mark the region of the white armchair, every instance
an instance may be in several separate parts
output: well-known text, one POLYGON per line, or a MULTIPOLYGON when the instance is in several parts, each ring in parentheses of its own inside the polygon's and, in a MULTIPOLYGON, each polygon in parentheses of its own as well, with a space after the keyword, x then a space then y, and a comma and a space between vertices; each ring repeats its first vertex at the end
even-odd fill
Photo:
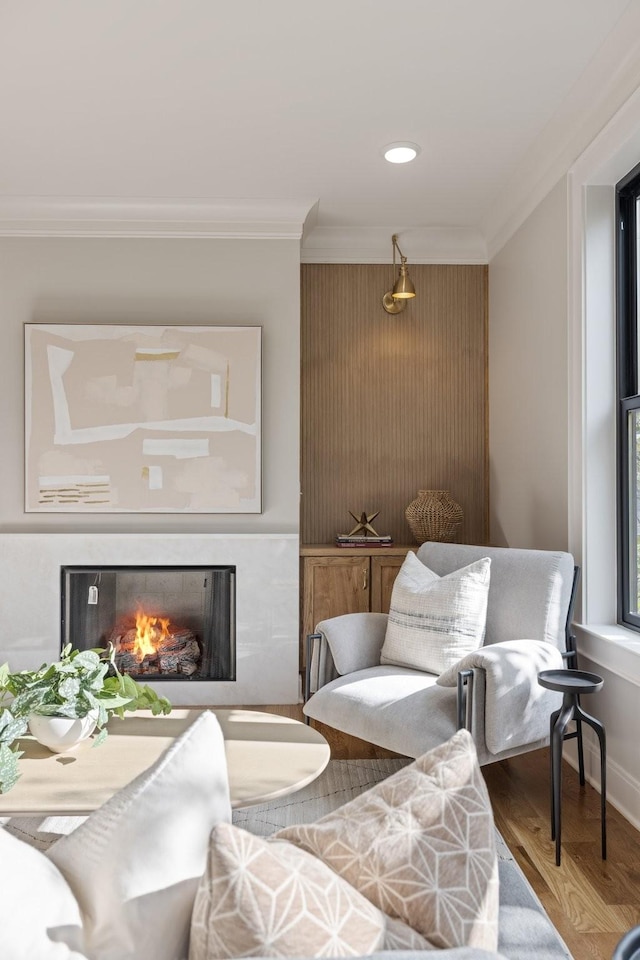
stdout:
POLYGON ((387 615, 372 613, 349 614, 321 622, 309 639, 304 716, 401 754, 416 757, 452 736, 456 729, 464 725, 472 733, 482 765, 548 744, 550 714, 559 706, 561 695, 538 686, 537 675, 540 670, 561 668, 574 654, 570 625, 578 572, 569 553, 427 542, 418 551, 416 556, 441 578, 485 556, 492 560, 484 646, 467 655, 439 676, 416 669, 379 663, 387 626, 387 615))

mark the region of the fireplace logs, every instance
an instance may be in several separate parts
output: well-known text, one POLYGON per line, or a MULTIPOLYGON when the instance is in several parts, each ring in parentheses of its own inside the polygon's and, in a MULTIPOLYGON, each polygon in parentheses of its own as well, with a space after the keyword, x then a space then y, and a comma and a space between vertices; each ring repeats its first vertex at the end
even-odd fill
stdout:
POLYGON ((150 616, 139 611, 134 617, 126 618, 118 623, 112 632, 110 639, 115 649, 115 664, 121 672, 136 676, 143 675, 147 676, 178 675, 189 677, 197 673, 201 658, 201 649, 198 640, 190 629, 175 626, 166 618, 150 616))

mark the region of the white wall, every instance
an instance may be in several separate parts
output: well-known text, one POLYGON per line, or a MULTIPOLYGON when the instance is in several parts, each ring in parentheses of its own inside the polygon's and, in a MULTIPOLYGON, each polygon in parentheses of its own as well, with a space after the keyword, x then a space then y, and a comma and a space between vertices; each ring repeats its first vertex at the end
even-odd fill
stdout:
POLYGON ((490 464, 491 540, 492 544, 545 549, 567 549, 567 503, 567 185, 564 177, 489 263, 489 442, 490 464))
POLYGON ((122 239, 0 239, 0 448, 3 452, 0 492, 0 556, 5 560, 0 585, 0 663, 8 658, 15 669, 53 659, 60 645, 59 602, 59 566, 75 555, 98 550, 102 563, 232 563, 238 565, 237 605, 238 681, 175 686, 168 692, 174 703, 235 703, 296 702, 298 694, 299 371, 299 244, 298 240, 122 239), (262 325, 262 387, 263 511, 262 515, 178 514, 45 515, 24 513, 24 324, 28 322, 67 323, 262 325), (34 576, 20 574, 20 564, 9 561, 16 542, 34 576), (20 613, 12 622, 10 610, 15 605, 38 619, 20 613), (56 559, 44 567, 45 556, 56 559))
POLYGON ((0 504, 0 532, 51 531, 297 533, 299 513, 299 242, 295 240, 143 239, 53 238, 0 239, 0 410, 0 448, 3 452, 0 504), (24 387, 23 324, 27 322, 63 323, 68 322, 144 324, 246 324, 263 326, 263 515, 49 515, 24 513, 24 387))
MULTIPOLYGON (((640 713, 637 702, 640 685, 640 634, 616 624, 617 593, 616 586, 616 428, 617 410, 615 356, 615 184, 637 164, 640 153, 640 89, 620 109, 569 170, 569 219, 570 285, 569 289, 570 383, 570 547, 584 568, 582 612, 576 629, 581 666, 604 677, 604 689, 586 707, 606 723, 608 752, 607 779, 608 797, 640 829, 640 713)), ((589 768, 595 783, 599 780, 593 737, 589 739, 589 768)))
MULTIPOLYGON (((640 828, 640 712, 637 707, 640 684, 640 635, 616 625, 615 324, 614 185, 640 158, 640 89, 617 113, 490 263, 490 457, 492 468, 492 535, 497 542, 526 547, 567 547, 583 568, 576 629, 580 667, 603 676, 604 688, 582 705, 605 723, 607 734, 607 797, 632 822, 640 828)), ((600 778, 596 737, 585 732, 587 778, 597 786, 600 778)), ((575 743, 564 750, 575 766, 575 743)))

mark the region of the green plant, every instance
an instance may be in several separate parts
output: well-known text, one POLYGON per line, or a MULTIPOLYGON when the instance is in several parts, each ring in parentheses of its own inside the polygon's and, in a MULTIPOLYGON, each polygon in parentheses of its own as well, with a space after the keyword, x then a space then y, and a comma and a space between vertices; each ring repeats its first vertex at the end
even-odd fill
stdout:
POLYGON ((74 718, 82 718, 94 711, 97 718, 96 727, 100 732, 93 742, 96 747, 107 737, 106 723, 111 715, 124 716, 125 711, 148 709, 155 715, 170 713, 171 703, 146 685, 140 685, 131 677, 118 671, 114 661, 114 648, 110 643, 108 649, 78 650, 68 644, 62 649, 59 661, 43 665, 36 670, 11 673, 7 662, 0 667, 0 793, 7 792, 19 778, 18 759, 22 754, 13 743, 27 732, 29 715, 33 714, 74 718))

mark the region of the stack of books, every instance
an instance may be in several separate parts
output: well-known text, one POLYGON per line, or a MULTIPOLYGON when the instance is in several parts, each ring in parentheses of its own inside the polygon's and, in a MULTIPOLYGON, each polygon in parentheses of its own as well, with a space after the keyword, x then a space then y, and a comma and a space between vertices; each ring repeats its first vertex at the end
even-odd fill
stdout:
POLYGON ((338 535, 335 540, 336 546, 343 547, 381 547, 393 545, 393 540, 391 536, 365 535, 360 534, 356 535, 338 535))

